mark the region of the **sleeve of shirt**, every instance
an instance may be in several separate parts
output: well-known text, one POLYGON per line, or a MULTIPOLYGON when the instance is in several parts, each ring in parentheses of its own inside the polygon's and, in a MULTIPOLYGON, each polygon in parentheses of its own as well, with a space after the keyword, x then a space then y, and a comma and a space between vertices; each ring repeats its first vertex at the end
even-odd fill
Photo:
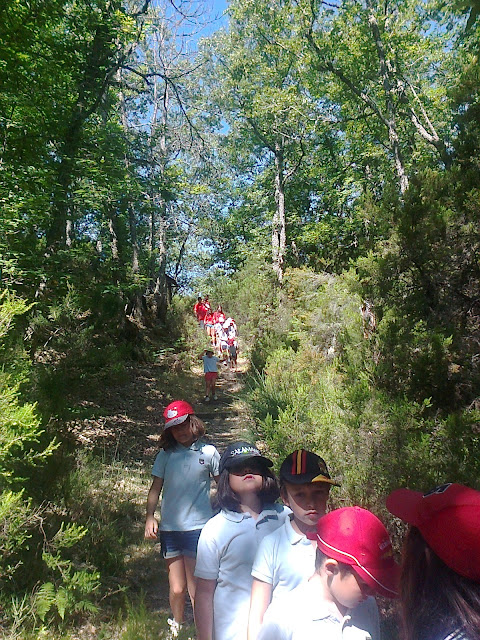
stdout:
POLYGON ((271 585, 273 584, 273 568, 272 564, 273 550, 273 544, 272 539, 274 536, 270 534, 261 541, 254 559, 251 574, 253 577, 271 585))
POLYGON ((213 454, 211 458, 209 468, 211 475, 215 477, 219 475, 219 469, 220 455, 218 451, 215 447, 211 447, 213 448, 213 454))
POLYGON ((168 455, 167 457, 166 451, 162 449, 157 455, 154 462, 152 470, 152 475, 163 479, 165 476, 165 469, 168 455))
POLYGON ((195 571, 195 576, 203 579, 212 580, 218 580, 220 561, 220 553, 214 533, 217 520, 221 515, 219 514, 208 521, 202 530, 198 544, 195 571))

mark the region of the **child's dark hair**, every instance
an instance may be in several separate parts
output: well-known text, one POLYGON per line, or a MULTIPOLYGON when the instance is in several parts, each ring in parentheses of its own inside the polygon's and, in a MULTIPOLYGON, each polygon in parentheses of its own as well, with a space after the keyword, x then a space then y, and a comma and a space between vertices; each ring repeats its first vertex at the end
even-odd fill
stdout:
POLYGON ((404 545, 400 595, 402 606, 403 640, 432 640, 437 637, 443 637, 460 629, 469 640, 480 640, 480 584, 462 576, 451 569, 436 555, 425 541, 418 529, 412 526, 407 535, 404 545))
MULTIPOLYGON (((241 511, 239 498, 233 491, 230 486, 228 469, 224 469, 220 474, 218 481, 216 497, 215 501, 219 508, 226 509, 237 512, 241 511)), ((280 495, 277 481, 271 470, 265 466, 262 472, 263 480, 263 484, 259 496, 264 504, 268 503, 272 503, 276 501, 280 495)))
MULTIPOLYGON (((330 557, 324 553, 324 552, 317 548, 316 552, 315 561, 315 571, 318 573, 321 568, 324 564, 330 557)), ((350 565, 337 561, 339 568, 340 575, 343 576, 348 573, 352 573, 352 569, 350 565)))
MULTIPOLYGON (((196 415, 190 414, 188 418, 190 421, 192 432, 196 440, 201 437, 205 434, 205 425, 196 415)), ((171 431, 171 428, 167 428, 162 432, 159 442, 159 446, 165 450, 173 448, 177 443, 171 431)))

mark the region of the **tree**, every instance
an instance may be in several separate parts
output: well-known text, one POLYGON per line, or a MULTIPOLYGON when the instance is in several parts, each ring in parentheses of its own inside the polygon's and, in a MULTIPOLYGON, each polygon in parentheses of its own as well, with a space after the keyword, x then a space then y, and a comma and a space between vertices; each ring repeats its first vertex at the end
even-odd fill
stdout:
MULTIPOLYGON (((437 158, 447 167, 451 161, 447 140, 449 135, 442 60, 443 52, 448 47, 446 35, 442 31, 428 5, 420 7, 417 1, 387 2, 345 0, 341 3, 299 2, 299 12, 302 22, 308 62, 319 72, 333 80, 330 90, 341 105, 344 117, 358 109, 372 129, 368 135, 385 148, 393 163, 400 192, 405 193, 409 183, 408 176, 414 153, 418 155, 415 138, 434 148, 437 158)), ((320 90, 325 92, 325 83, 320 83, 320 90)), ((309 81, 309 87, 314 87, 314 81, 309 81)))
POLYGON ((213 41, 211 74, 217 87, 214 96, 231 128, 229 136, 231 143, 253 154, 255 166, 253 172, 265 170, 272 164, 274 203, 271 232, 272 265, 278 282, 282 283, 287 241, 287 221, 285 187, 300 166, 306 151, 316 118, 312 113, 314 107, 308 95, 299 84, 296 72, 296 52, 286 50, 277 44, 277 37, 288 39, 291 33, 286 14, 267 2, 249 3, 234 2, 230 5, 231 27, 229 33, 223 33, 213 41))

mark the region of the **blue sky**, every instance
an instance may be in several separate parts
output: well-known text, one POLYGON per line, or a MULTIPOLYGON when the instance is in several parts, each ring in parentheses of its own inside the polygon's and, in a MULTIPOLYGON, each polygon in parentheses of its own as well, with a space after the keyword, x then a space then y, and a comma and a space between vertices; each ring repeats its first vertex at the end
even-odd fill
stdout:
POLYGON ((211 25, 207 28, 206 32, 201 35, 206 35, 212 33, 222 27, 226 25, 227 21, 226 17, 221 17, 227 7, 227 0, 207 0, 206 4, 209 9, 209 12, 213 21, 211 25))

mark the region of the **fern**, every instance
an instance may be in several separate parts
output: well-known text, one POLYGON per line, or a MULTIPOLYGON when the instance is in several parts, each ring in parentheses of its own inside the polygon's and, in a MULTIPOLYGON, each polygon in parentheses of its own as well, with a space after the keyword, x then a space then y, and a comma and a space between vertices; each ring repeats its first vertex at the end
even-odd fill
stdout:
POLYGON ((34 607, 35 612, 42 621, 43 623, 47 615, 50 611, 56 599, 54 583, 48 582, 40 586, 35 596, 34 607))

